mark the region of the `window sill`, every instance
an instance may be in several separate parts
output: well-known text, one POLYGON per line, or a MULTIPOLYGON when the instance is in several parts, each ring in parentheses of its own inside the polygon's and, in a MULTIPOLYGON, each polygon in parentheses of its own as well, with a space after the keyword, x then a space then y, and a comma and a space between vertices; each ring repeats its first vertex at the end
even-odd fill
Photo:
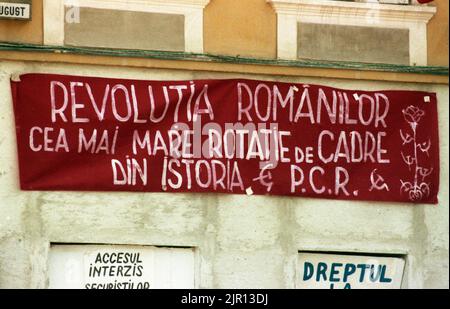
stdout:
POLYGON ((271 3, 277 12, 288 14, 293 14, 303 16, 309 16, 313 15, 320 16, 324 18, 342 18, 349 17, 365 20, 372 15, 375 11, 379 12, 378 16, 374 15, 373 17, 379 17, 379 23, 386 19, 402 21, 426 22, 433 17, 436 12, 436 7, 424 5, 408 5, 388 4, 376 3, 354 2, 343 1, 321 0, 265 0, 271 3))

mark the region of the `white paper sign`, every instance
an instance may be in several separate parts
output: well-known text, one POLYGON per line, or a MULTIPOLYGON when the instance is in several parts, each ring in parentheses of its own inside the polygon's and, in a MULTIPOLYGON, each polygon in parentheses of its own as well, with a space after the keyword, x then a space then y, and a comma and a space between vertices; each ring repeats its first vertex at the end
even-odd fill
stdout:
POLYGON ((49 254, 49 288, 102 289, 141 289, 164 288, 194 288, 194 250, 187 248, 163 248, 147 246, 103 245, 52 245, 49 254))
POLYGON ((297 283, 297 288, 304 289, 399 289, 401 285, 405 263, 404 259, 399 257, 389 257, 369 256, 314 253, 299 253, 298 260, 297 283))
POLYGON ((30 19, 31 17, 31 5, 26 3, 3 2, 0 2, 0 18, 17 19, 30 19))

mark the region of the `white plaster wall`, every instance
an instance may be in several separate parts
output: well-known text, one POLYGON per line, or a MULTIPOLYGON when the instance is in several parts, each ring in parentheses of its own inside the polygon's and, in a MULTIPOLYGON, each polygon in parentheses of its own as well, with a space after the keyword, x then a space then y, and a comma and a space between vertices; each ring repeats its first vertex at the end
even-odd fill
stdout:
POLYGON ((448 288, 449 211, 448 176, 448 86, 416 84, 287 77, 111 67, 101 66, 22 62, 0 62, 0 288, 44 288, 48 286, 47 258, 50 243, 92 243, 188 246, 196 247, 196 286, 206 288, 295 288, 296 255, 299 250, 314 250, 408 254, 403 288, 448 288), (337 87, 368 90, 385 89, 434 91, 438 93, 441 164, 441 186, 438 206, 341 201, 316 199, 213 194, 40 192, 23 192, 19 190, 14 117, 12 107, 9 79, 11 74, 19 72, 54 73, 105 77, 162 80, 212 78, 249 78, 321 84, 337 87))

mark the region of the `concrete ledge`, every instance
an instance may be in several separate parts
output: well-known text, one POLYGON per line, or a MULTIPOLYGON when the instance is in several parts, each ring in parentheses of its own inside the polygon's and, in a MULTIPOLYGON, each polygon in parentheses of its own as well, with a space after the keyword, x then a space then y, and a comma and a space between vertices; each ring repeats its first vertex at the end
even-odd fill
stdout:
POLYGON ((372 63, 343 62, 331 61, 297 60, 264 59, 204 54, 180 52, 162 51, 140 50, 117 49, 103 48, 76 47, 60 46, 45 46, 41 45, 0 42, 0 51, 46 52, 72 54, 98 55, 103 56, 130 57, 171 60, 183 60, 209 62, 217 62, 243 64, 253 64, 275 66, 302 67, 307 68, 319 68, 342 69, 363 70, 387 72, 408 73, 426 74, 448 76, 449 74, 449 68, 440 66, 414 66, 372 63))
POLYGON ((292 60, 262 59, 178 52, 170 52, 139 50, 130 50, 95 48, 49 46, 0 42, 0 60, 79 64, 92 64, 104 66, 135 67, 197 71, 203 71, 239 74, 261 74, 275 76, 327 77, 336 79, 381 81, 432 84, 443 84, 448 85, 448 67, 428 67, 380 64, 355 63, 349 62, 335 62, 292 60))

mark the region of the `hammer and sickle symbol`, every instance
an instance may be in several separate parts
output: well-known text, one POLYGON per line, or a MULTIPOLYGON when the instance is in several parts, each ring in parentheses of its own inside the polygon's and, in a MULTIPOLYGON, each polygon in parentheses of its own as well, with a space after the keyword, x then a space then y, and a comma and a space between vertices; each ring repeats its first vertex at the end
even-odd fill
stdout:
POLYGON ((370 178, 371 184, 369 191, 372 191, 373 189, 380 190, 384 190, 389 191, 389 187, 388 186, 385 182, 384 178, 380 175, 376 173, 377 169, 374 169, 371 174, 370 178))
POLYGON ((266 164, 261 170, 259 174, 259 177, 253 178, 253 181, 259 181, 261 185, 265 186, 267 188, 267 192, 270 192, 273 185, 272 178, 272 174, 270 171, 266 171, 272 167, 272 164, 266 164), (267 178, 270 181, 266 181, 267 178))

